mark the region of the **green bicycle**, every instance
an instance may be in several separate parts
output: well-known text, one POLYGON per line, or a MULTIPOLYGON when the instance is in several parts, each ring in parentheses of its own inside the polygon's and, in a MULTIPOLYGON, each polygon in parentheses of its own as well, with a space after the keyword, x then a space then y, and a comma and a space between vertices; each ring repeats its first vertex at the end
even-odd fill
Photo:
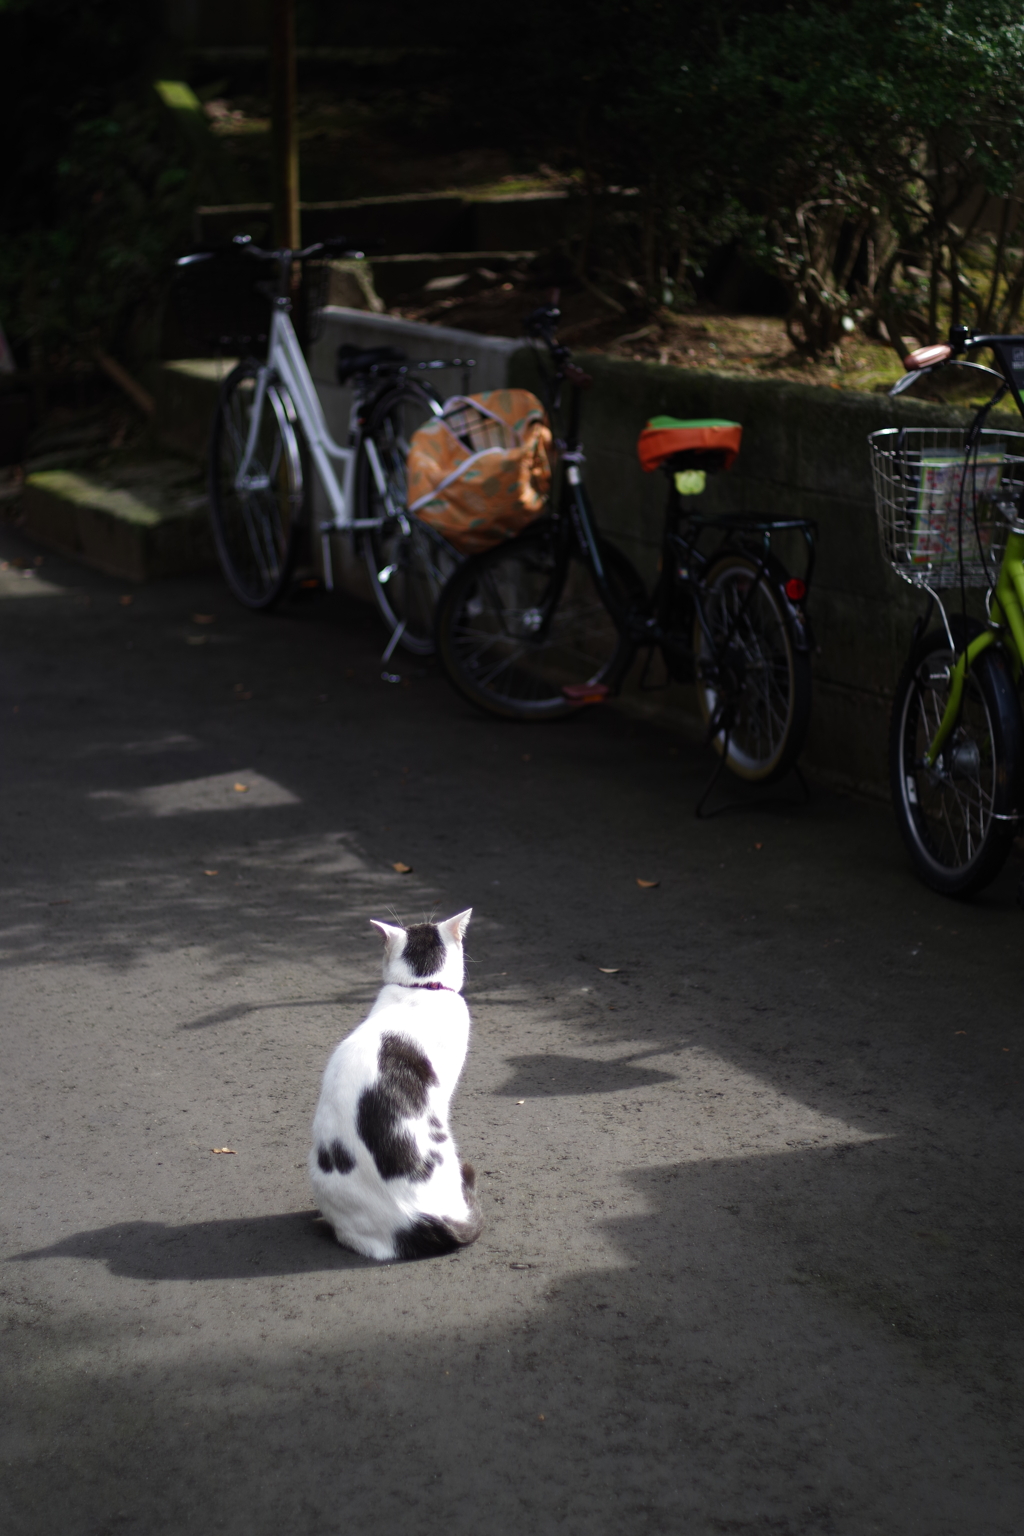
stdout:
POLYGON ((955 367, 996 382, 968 428, 889 428, 870 434, 875 500, 885 554, 899 576, 928 595, 928 607, 916 623, 911 651, 896 689, 890 726, 889 761, 892 796, 898 824, 919 875, 934 891, 953 896, 968 896, 988 884, 1003 866, 1024 813, 1024 722, 1020 692, 1024 679, 1024 432, 986 426, 991 411, 1009 393, 1024 417, 1024 337, 977 334, 957 325, 946 344, 922 348, 907 358, 908 373, 890 393, 900 394, 922 376, 955 367), (965 359, 984 347, 992 350, 995 369, 965 359), (967 599, 970 590, 985 591, 982 603, 967 599), (936 606, 942 626, 927 630, 936 606))

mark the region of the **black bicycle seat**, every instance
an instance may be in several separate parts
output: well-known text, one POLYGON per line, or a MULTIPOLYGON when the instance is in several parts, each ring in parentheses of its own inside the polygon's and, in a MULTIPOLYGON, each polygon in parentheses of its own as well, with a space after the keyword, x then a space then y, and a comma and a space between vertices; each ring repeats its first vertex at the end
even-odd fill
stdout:
POLYGON ((407 354, 390 346, 382 346, 366 349, 350 344, 340 345, 336 357, 336 378, 339 385, 345 384, 356 375, 368 373, 375 368, 390 366, 397 367, 407 362, 407 354))

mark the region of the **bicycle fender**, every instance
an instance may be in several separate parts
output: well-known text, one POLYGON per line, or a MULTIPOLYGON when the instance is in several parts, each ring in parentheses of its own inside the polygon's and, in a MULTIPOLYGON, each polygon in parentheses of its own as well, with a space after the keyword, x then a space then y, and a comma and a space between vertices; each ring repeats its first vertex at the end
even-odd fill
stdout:
POLYGON ((791 627, 794 646, 797 651, 807 654, 813 651, 815 642, 810 620, 786 599, 784 593, 780 592, 779 596, 785 604, 791 627))

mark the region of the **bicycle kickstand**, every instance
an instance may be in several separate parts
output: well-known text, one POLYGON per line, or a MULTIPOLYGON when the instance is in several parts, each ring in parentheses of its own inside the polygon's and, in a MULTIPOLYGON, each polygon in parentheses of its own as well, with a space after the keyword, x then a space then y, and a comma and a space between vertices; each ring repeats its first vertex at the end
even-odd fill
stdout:
POLYGON ((407 621, 403 620, 397 624, 381 657, 381 661, 385 663, 389 662, 394 652, 401 640, 407 625, 407 621))
POLYGON ((724 738, 721 755, 694 809, 694 814, 697 819, 707 819, 718 814, 718 810, 705 814, 704 807, 712 793, 725 767, 729 743, 729 734, 727 730, 724 738))
MULTIPOLYGON (((778 801, 765 795, 746 802, 735 802, 729 801, 708 813, 704 809, 726 765, 729 741, 729 735, 727 731, 723 743, 722 754, 695 808, 694 815, 699 819, 710 819, 727 810, 734 809, 754 808, 758 806, 788 804, 802 806, 810 803, 811 793, 805 777, 798 764, 794 763, 789 771, 796 776, 802 797, 794 801, 778 801)), ((1024 907, 1024 880, 1022 880, 1022 898, 1021 903, 1024 907)))

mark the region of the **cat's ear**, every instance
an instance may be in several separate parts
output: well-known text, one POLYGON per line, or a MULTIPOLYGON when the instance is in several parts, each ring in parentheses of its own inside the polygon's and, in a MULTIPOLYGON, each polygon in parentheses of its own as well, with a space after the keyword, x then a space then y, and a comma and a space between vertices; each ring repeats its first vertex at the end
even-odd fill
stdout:
POLYGON ((472 909, 468 909, 439 925, 447 934, 453 942, 461 943, 472 914, 472 909))
POLYGON ((405 930, 371 918, 371 924, 379 930, 386 947, 390 952, 398 939, 405 936, 405 930))

